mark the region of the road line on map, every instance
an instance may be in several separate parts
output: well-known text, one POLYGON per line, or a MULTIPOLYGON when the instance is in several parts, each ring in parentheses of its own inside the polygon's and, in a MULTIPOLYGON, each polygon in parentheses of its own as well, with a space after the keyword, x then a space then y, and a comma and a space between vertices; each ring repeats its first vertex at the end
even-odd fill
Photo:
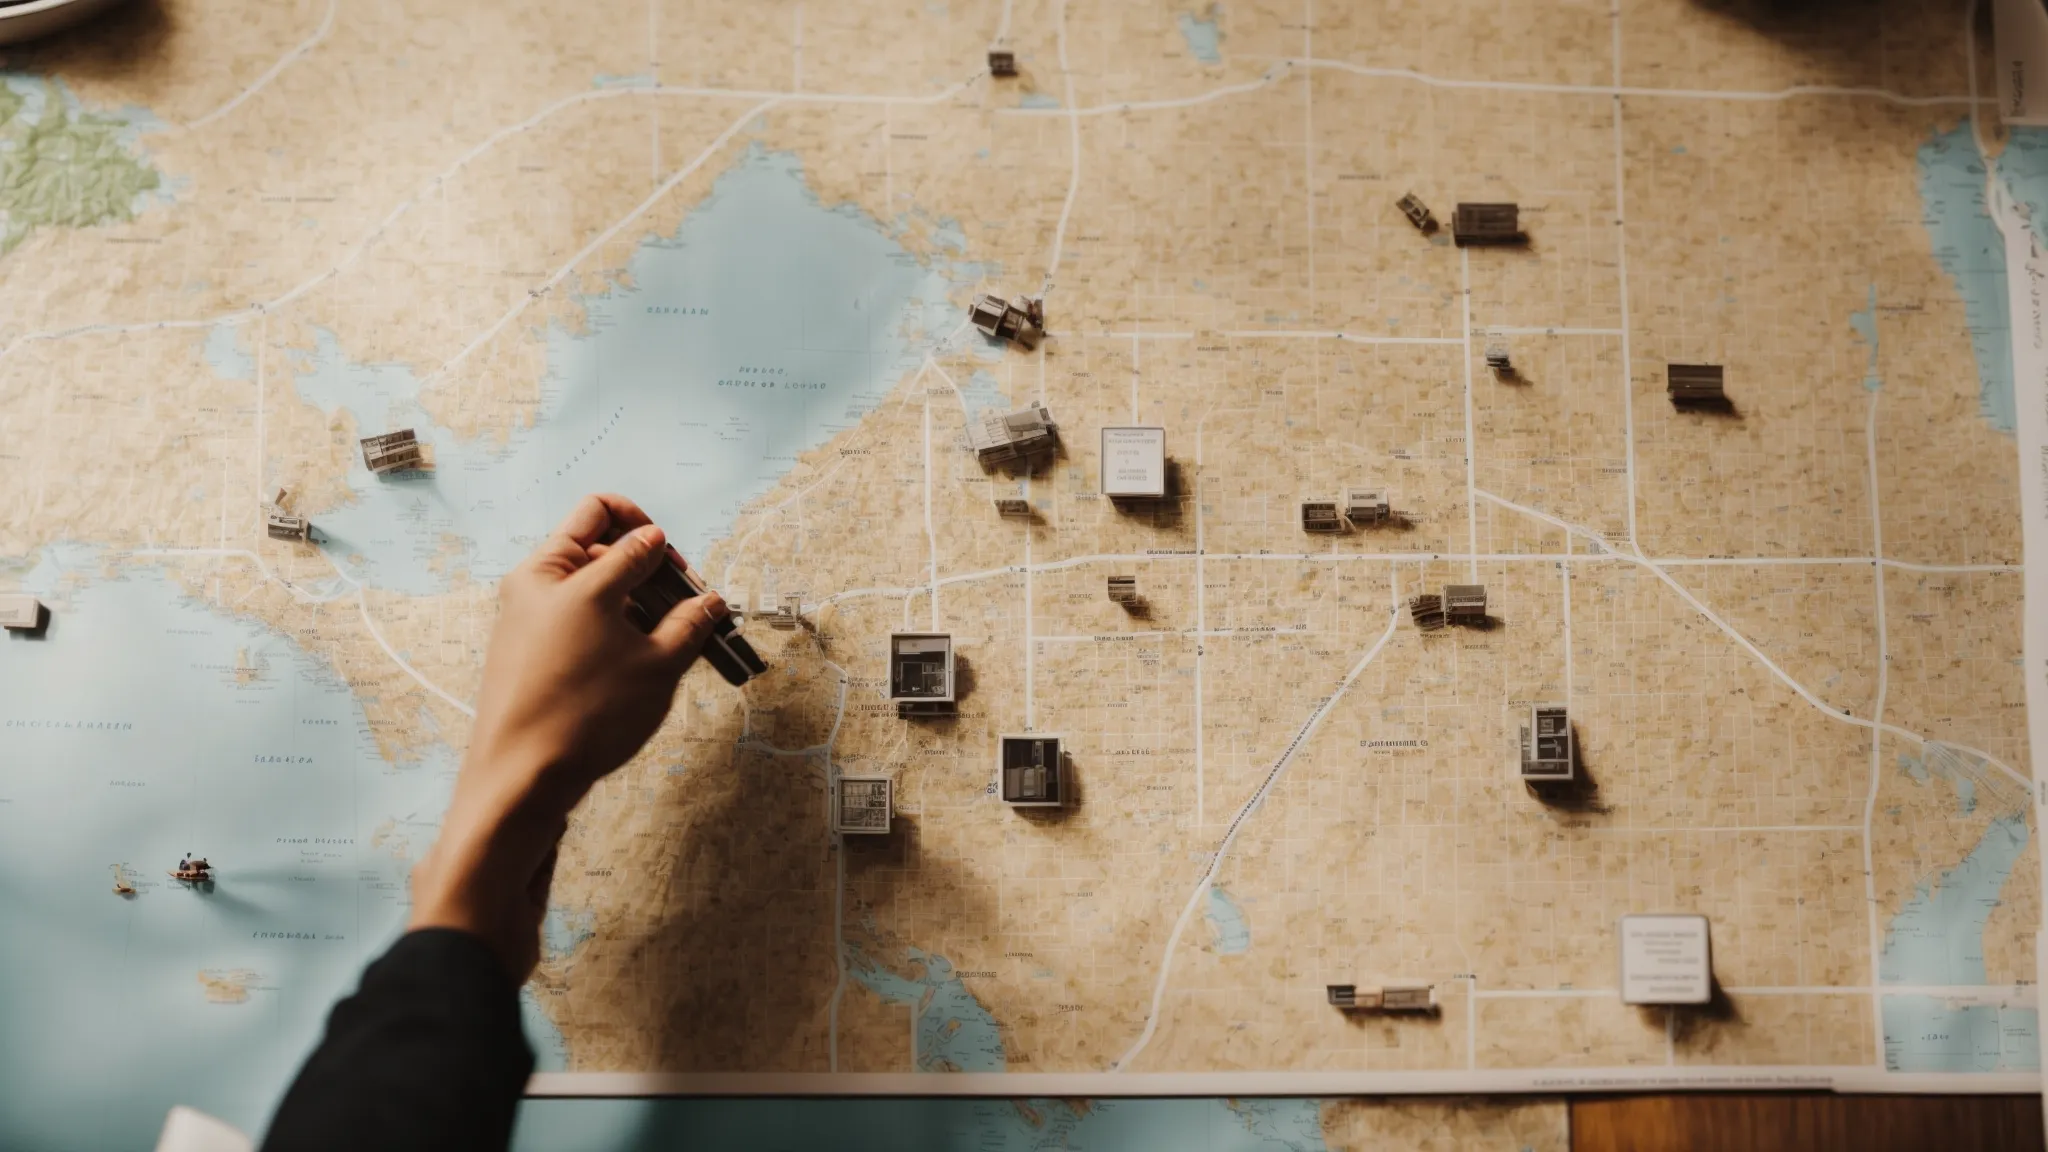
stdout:
MULTIPOLYGON (((1476 510, 1476 445, 1474 441, 1471 300, 1471 286, 1468 249, 1461 247, 1459 251, 1461 266, 1461 309, 1463 356, 1464 451, 1466 459, 1466 499, 1469 537, 1468 554, 1476 557, 1478 553, 1476 510)), ((1478 584, 1478 562, 1476 558, 1469 562, 1469 582, 1478 584)))
MULTIPOLYGON (((1932 744, 1969 754, 1996 768, 2032 794, 2033 782, 1987 752, 1952 740, 1929 737, 1897 725, 1876 722, 1827 704, 1781 668, 1757 646, 1653 562, 1621 552, 1609 552, 1614 556, 1650 571, 1697 611, 1745 649, 1777 678, 1824 715, 1838 722, 1860 727, 1874 727, 1923 745, 1932 744)), ((1482 497, 1505 508, 1523 513, 1605 545, 1597 533, 1481 490, 1482 497)))
MULTIPOLYGON (((1881 942, 1874 865, 1874 818, 1882 780, 1883 717, 1888 687, 1889 655, 1884 564, 1873 564, 1876 637, 1878 644, 1877 680, 1873 704, 1868 791, 1863 818, 1862 848, 1869 943, 1870 984, 1874 987, 1880 983, 1881 942)), ((1868 393, 1866 428, 1866 452, 1872 532, 1872 554, 1881 558, 1884 552, 1877 457, 1877 420, 1881 391, 1873 390, 1868 393)), ((1882 1067, 1885 1061, 1885 1041, 1881 997, 1874 991, 1871 996, 1875 1063, 1882 1067)), ((1876 346, 1874 306, 1872 346, 1876 346)))
POLYGON ((694 158, 667 179, 637 205, 587 244, 523 299, 421 382, 423 389, 441 378, 478 348, 492 339, 539 298, 550 291, 586 259, 612 240, 621 230, 652 208, 717 153, 752 120, 776 105, 778 100, 769 100, 756 105, 736 119, 694 158))
POLYGON ((310 52, 327 38, 331 31, 337 14, 338 0, 329 0, 324 16, 312 35, 288 51, 254 81, 223 104, 206 114, 181 126, 183 130, 190 131, 202 128, 232 111, 271 83, 287 68, 310 52))
POLYGON ((1111 1066, 1110 1072, 1121 1072, 1142 1052, 1156 1031, 1178 943, 1203 895, 1212 888, 1216 876, 1239 832, 1268 796, 1282 775, 1344 695, 1394 636, 1401 616, 1397 580, 1389 582, 1392 593, 1387 627, 1332 692, 1317 705, 1279 757, 1261 785, 1242 806, 1211 857, 1211 861, 1182 910, 1168 938, 1163 954, 1144 1030, 1130 1049, 1111 1066))
MULTIPOLYGON (((1082 159, 1078 114, 1070 113, 1068 117, 1072 161, 1069 185, 1057 225, 1051 253, 1040 291, 1041 297, 1051 291, 1060 261, 1064 238, 1080 183, 1082 159)), ((1073 77, 1068 63, 1066 41, 1066 0, 1056 0, 1056 38, 1058 58, 1064 82, 1065 104, 1070 110, 1074 102, 1073 77)))

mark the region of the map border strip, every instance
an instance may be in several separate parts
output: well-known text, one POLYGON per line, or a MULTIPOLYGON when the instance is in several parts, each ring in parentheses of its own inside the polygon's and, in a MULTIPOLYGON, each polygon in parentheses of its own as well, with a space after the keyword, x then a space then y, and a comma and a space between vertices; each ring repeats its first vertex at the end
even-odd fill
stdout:
POLYGON ((1700 1066, 1689 1068, 1654 1066, 1567 1070, 1534 1068, 1449 1071, 1248 1071, 1157 1073, 710 1073, 545 1072, 531 1076, 525 1094, 534 1098, 672 1097, 972 1097, 991 1098, 1312 1097, 1477 1094, 1554 1094, 1596 1092, 1748 1091, 1826 1090, 1841 1093, 2031 1094, 2042 1090, 2038 1073, 1894 1073, 1870 1066, 1700 1066))

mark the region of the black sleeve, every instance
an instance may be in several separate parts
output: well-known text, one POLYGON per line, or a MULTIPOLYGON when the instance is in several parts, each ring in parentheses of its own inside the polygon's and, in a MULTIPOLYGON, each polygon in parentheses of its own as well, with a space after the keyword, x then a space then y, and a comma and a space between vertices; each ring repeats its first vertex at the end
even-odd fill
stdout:
POLYGON ((474 935, 451 929, 427 929, 406 934, 365 971, 358 992, 333 1008, 322 1043, 310 1056, 276 1112, 262 1146, 264 1152, 458 1150, 504 1150, 509 1144, 516 1106, 534 1061, 521 1027, 517 989, 494 954, 474 935))

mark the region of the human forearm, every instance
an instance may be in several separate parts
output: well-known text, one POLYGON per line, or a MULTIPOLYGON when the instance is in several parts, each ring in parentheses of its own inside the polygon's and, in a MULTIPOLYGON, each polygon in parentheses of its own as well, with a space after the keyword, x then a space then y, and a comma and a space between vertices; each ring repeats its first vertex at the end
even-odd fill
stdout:
POLYGON ((520 1027, 517 987, 498 958, 478 937, 462 931, 428 930, 408 933, 365 972, 359 991, 335 1007, 320 1046, 309 1059, 271 1121, 263 1152, 292 1152, 502 1149, 507 1146, 517 1103, 534 1061, 520 1027))

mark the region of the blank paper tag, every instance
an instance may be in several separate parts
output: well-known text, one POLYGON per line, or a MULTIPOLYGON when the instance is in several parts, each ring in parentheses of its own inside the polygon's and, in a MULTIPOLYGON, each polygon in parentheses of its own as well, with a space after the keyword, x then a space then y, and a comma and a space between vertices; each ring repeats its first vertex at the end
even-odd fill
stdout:
POLYGON ((1632 915, 1621 918, 1621 991, 1624 1004, 1704 1004, 1711 999, 1711 974, 1708 921, 1703 915, 1632 915))

